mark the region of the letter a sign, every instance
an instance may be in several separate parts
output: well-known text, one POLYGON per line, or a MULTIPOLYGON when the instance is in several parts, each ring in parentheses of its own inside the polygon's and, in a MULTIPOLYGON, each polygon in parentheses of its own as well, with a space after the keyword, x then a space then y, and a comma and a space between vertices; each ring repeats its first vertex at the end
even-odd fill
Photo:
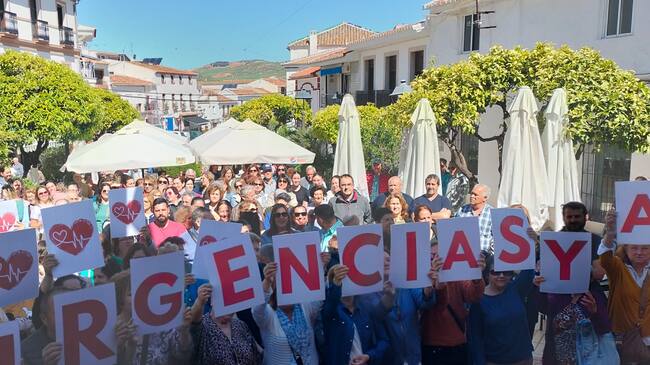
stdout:
POLYGON ((477 261, 480 256, 480 238, 478 217, 461 217, 459 218, 447 219, 439 220, 437 224, 439 243, 439 254, 443 262, 443 266, 440 271, 439 278, 440 282, 447 282, 481 279, 481 271, 477 261))
POLYGON ((615 183, 616 204, 617 216, 617 240, 619 244, 650 245, 650 181, 619 182, 615 183))

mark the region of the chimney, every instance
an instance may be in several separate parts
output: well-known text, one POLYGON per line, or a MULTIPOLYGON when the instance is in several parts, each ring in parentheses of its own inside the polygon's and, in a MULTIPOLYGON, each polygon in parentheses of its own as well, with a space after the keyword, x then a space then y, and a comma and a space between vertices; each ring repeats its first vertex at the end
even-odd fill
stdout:
POLYGON ((318 44, 317 37, 317 31, 310 31, 309 36, 309 51, 308 55, 312 55, 316 53, 317 53, 318 44))

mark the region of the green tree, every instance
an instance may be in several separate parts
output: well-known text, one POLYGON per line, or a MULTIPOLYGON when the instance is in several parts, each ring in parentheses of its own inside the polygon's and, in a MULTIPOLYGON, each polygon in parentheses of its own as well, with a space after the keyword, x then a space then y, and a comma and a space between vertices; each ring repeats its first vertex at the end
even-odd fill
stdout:
POLYGON ((437 118, 439 137, 451 149, 452 159, 467 176, 475 180, 475 172, 468 169, 463 155, 457 145, 458 135, 463 134, 474 135, 482 142, 496 141, 500 160, 506 129, 505 121, 510 117, 507 111, 509 98, 522 86, 530 86, 542 105, 541 116, 555 88, 562 87, 567 91, 569 110, 569 122, 566 132, 573 139, 577 158, 587 144, 600 148, 603 144, 616 145, 628 151, 650 152, 650 93, 648 87, 636 78, 632 72, 622 70, 613 61, 602 58, 597 51, 587 48, 573 50, 565 46, 557 48, 547 43, 541 43, 532 49, 517 48, 510 50, 495 46, 486 54, 474 53, 466 60, 450 65, 435 66, 428 68, 412 82, 413 92, 401 96, 398 102, 386 108, 386 118, 396 125, 406 126, 418 100, 424 97, 429 99, 437 118), (502 119, 498 133, 493 136, 484 136, 477 133, 481 115, 490 107, 501 108, 502 119))
POLYGON ((27 168, 37 162, 42 152, 47 148, 50 141, 70 142, 69 141, 90 139, 106 130, 110 130, 124 122, 123 118, 128 115, 137 115, 134 109, 126 104, 107 96, 108 91, 98 91, 86 84, 81 76, 66 66, 25 52, 9 51, 0 56, 0 118, 6 125, 6 131, 11 133, 12 140, 9 145, 11 149, 19 148, 23 157, 23 163, 27 168), (24 151, 23 144, 37 143, 34 152, 24 151))
POLYGON ((94 117, 96 123, 94 139, 98 139, 103 133, 112 133, 124 126, 141 117, 139 112, 126 101, 116 94, 107 90, 98 88, 90 88, 96 99, 95 101, 98 106, 97 111, 94 117))
POLYGON ((232 108, 230 112, 230 116, 241 121, 249 119, 274 131, 280 127, 294 121, 299 125, 306 126, 311 122, 312 117, 312 113, 309 105, 302 100, 298 100, 281 94, 268 94, 256 99, 248 101, 241 105, 232 108))

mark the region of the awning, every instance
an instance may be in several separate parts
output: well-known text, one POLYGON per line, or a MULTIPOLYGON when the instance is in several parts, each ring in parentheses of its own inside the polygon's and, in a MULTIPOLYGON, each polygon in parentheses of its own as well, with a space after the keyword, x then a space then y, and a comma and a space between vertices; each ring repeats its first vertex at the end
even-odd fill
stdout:
POLYGON ((185 125, 189 125, 190 127, 194 127, 206 124, 210 124, 212 123, 208 120, 198 116, 187 116, 182 118, 185 125))
POLYGON ((309 67, 302 70, 300 70, 292 74, 289 78, 290 80, 294 80, 298 79, 315 77, 315 73, 319 71, 322 68, 319 66, 312 66, 314 67, 309 67))
POLYGON ((343 73, 342 72, 342 67, 340 66, 336 67, 324 69, 321 69, 320 74, 322 76, 337 74, 343 73))

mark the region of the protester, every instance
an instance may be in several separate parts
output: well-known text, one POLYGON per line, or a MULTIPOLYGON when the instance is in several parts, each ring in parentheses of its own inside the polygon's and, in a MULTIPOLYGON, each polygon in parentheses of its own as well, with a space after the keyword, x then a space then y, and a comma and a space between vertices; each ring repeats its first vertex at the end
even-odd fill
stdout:
POLYGON ((17 195, 12 185, 9 184, 2 186, 2 199, 7 200, 13 200, 16 205, 16 213, 17 211, 16 221, 13 228, 16 229, 22 229, 29 226, 30 222, 29 211, 29 204, 17 195))
POLYGON ((370 206, 368 200, 354 189, 354 181, 351 175, 341 175, 340 182, 341 190, 336 194, 335 198, 330 199, 329 203, 333 208, 336 216, 343 220, 353 216, 357 218, 362 224, 368 224, 372 222, 372 218, 370 206))
POLYGON ((307 210, 304 206, 299 205, 291 210, 291 225, 293 229, 299 232, 305 232, 308 228, 308 224, 309 222, 307 210))
POLYGON ((306 189, 308 191, 314 186, 313 181, 314 176, 317 174, 316 168, 314 166, 310 165, 305 168, 305 176, 301 178, 300 183, 300 185, 306 189))
POLYGON ((291 182, 292 184, 290 190, 296 197, 298 205, 302 205, 307 206, 309 202, 309 193, 307 189, 301 185, 301 177, 299 173, 295 172, 291 176, 291 182))
POLYGON ((174 236, 182 236, 188 233, 183 225, 169 219, 169 206, 167 201, 161 198, 157 198, 153 203, 154 221, 148 225, 153 242, 158 248, 166 238, 174 236))
POLYGON ((207 203, 207 207, 212 213, 216 220, 220 219, 216 211, 218 203, 223 199, 223 193, 219 186, 213 183, 207 189, 205 193, 206 203, 207 203))
POLYGON ((275 191, 277 187, 276 181, 273 176, 273 168, 271 164, 267 163, 262 165, 261 169, 264 186, 263 190, 265 195, 272 196, 275 191))
POLYGON ((388 185, 389 175, 382 171, 382 164, 380 160, 376 159, 372 161, 372 170, 366 174, 366 179, 368 187, 369 197, 370 195, 370 201, 374 201, 378 196, 388 191, 388 185))
POLYGON ((373 200, 371 205, 372 209, 376 209, 384 206, 385 200, 390 196, 400 194, 404 199, 409 207, 413 207, 413 198, 409 195, 403 192, 402 191, 402 180, 397 176, 393 176, 388 179, 388 187, 386 192, 380 194, 373 200))
POLYGON ((110 184, 106 182, 100 184, 99 189, 100 187, 99 194, 94 197, 93 204, 96 220, 97 230, 101 232, 105 224, 110 219, 109 210, 109 200, 108 195, 111 188, 110 184))
POLYGON ((456 214, 465 203, 466 197, 470 190, 469 180, 460 170, 453 161, 449 165, 449 172, 451 175, 445 194, 451 203, 452 209, 452 213, 456 214))
POLYGON ((77 202, 82 200, 82 197, 78 194, 80 194, 80 190, 78 184, 74 183, 72 183, 68 185, 67 190, 67 200, 71 202, 77 202))
POLYGON ((391 212, 394 223, 400 224, 401 223, 407 223, 411 221, 409 214, 409 207, 401 194, 392 195, 385 200, 383 207, 389 209, 391 212))
POLYGON ((39 186, 36 190, 36 195, 37 205, 30 205, 30 226, 37 229, 41 234, 43 231, 43 225, 41 211, 42 209, 53 206, 54 204, 50 195, 49 191, 43 186, 39 186))
POLYGON ((447 188, 450 181, 452 177, 451 173, 449 171, 448 161, 444 158, 440 158, 440 171, 441 175, 440 178, 440 182, 442 190, 442 195, 446 197, 447 188))
POLYGON ((207 190, 212 184, 215 178, 213 174, 212 173, 208 171, 204 171, 201 176, 199 180, 200 180, 200 188, 198 192, 200 195, 205 197, 209 195, 207 195, 207 190))
POLYGON ((492 206, 486 202, 489 199, 491 191, 487 185, 477 184, 472 190, 470 197, 470 203, 462 207, 456 214, 457 217, 479 217, 479 223, 481 250, 485 252, 493 252, 493 242, 492 227, 491 212, 492 206))
POLYGON ((435 227, 433 218, 433 214, 430 207, 426 205, 420 205, 415 208, 414 214, 414 222, 428 222, 430 229, 429 231, 431 243, 437 242, 437 233, 435 227))
POLYGON ((417 207, 421 205, 425 205, 429 207, 432 214, 432 220, 451 218, 451 202, 443 195, 438 194, 440 186, 440 179, 436 174, 431 174, 426 177, 425 181, 426 193, 415 199, 413 203, 414 207, 413 208, 417 207))
POLYGON ((20 162, 19 158, 18 157, 14 157, 13 159, 12 157, 11 173, 13 177, 19 178, 23 178, 24 174, 24 167, 20 162))
POLYGON ((291 223, 289 218, 289 214, 287 206, 280 204, 274 204, 271 210, 271 215, 270 228, 263 233, 261 237, 262 245, 268 245, 272 244, 272 240, 273 236, 283 234, 296 233, 296 231, 291 227, 291 223))
POLYGON ((21 179, 22 178, 16 178, 12 179, 11 184, 14 189, 18 198, 24 199, 25 188, 21 179))
POLYGON ((336 175, 333 175, 330 181, 330 190, 328 190, 325 198, 325 202, 329 202, 340 190, 340 176, 336 175))
POLYGON ((123 259, 123 269, 126 270, 130 269, 131 261, 133 259, 144 257, 154 256, 157 253, 151 247, 141 242, 138 242, 132 245, 131 245, 123 259))

